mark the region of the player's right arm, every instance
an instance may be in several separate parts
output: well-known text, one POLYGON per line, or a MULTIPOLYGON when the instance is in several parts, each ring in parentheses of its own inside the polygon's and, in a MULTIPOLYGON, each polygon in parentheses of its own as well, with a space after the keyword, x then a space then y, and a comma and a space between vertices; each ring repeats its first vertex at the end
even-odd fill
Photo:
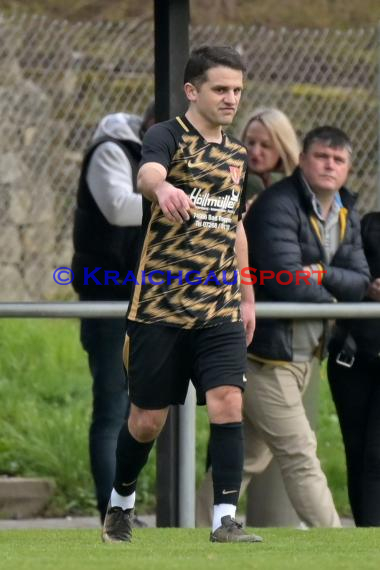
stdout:
POLYGON ((172 222, 182 223, 190 219, 190 212, 194 205, 190 199, 183 190, 177 188, 170 183, 166 181, 166 170, 161 164, 152 162, 143 164, 138 173, 138 188, 145 197, 151 201, 158 203, 165 217, 172 222))
POLYGON ((158 203, 165 217, 172 222, 182 223, 190 219, 190 212, 194 205, 190 199, 183 190, 174 186, 166 180, 171 161, 176 149, 176 142, 173 135, 165 124, 157 124, 149 129, 144 138, 142 150, 142 157, 141 166, 138 173, 137 184, 140 191, 148 200, 158 203))

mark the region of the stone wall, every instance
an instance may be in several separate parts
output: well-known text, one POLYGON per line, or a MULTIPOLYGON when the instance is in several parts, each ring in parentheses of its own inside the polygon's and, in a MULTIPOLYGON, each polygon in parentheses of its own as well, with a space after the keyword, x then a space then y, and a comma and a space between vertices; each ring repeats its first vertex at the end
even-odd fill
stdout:
MULTIPOLYGON (((62 290, 53 280, 53 271, 57 264, 64 265, 71 264, 71 231, 62 232, 62 188, 55 184, 56 175, 64 164, 70 173, 71 199, 66 208, 67 224, 71 223, 70 213, 73 207, 75 186, 82 152, 72 153, 61 144, 57 147, 57 141, 65 141, 67 125, 55 116, 54 95, 41 85, 28 78, 22 69, 17 57, 11 57, 9 46, 2 46, 0 61, 1 65, 0 82, 0 115, 2 119, 0 145, 0 218, 2 230, 0 234, 0 269, 2 277, 0 301, 17 301, 42 300, 62 296, 62 290)), ((64 296, 72 294, 71 288, 67 288, 64 296)), ((65 91, 62 87, 56 86, 59 92, 65 91)))

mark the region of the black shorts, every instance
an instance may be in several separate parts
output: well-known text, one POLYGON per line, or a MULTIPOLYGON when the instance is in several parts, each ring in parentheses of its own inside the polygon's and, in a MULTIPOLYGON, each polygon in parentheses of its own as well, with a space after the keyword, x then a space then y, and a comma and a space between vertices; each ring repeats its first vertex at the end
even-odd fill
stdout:
POLYGON ((143 409, 161 409, 171 405, 184 404, 190 379, 196 388, 198 403, 205 404, 205 394, 209 389, 224 385, 237 386, 244 390, 246 359, 246 346, 243 322, 227 322, 216 326, 200 329, 182 329, 174 327, 147 324, 128 321, 124 351, 124 363, 127 371, 130 402, 143 409))

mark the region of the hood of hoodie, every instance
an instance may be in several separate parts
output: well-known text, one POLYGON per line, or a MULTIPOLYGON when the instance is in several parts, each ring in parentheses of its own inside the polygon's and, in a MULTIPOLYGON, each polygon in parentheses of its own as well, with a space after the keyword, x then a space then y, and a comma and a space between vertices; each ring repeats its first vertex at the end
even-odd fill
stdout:
POLYGON ((135 142, 141 145, 141 140, 139 137, 139 131, 141 126, 142 120, 138 115, 123 113, 119 112, 119 113, 110 114, 104 117, 103 118, 98 125, 92 138, 92 142, 94 142, 99 138, 106 136, 109 136, 117 139, 135 142))

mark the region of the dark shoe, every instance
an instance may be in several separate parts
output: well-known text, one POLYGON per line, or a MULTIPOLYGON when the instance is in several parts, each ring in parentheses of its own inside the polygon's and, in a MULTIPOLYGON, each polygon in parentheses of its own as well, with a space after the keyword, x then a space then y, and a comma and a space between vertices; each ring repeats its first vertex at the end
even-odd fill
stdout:
POLYGON ((253 534, 246 534, 241 523, 239 523, 229 515, 227 515, 221 518, 221 526, 216 529, 215 531, 210 534, 210 541, 213 542, 262 542, 263 540, 261 537, 253 534))
POLYGON ((132 526, 135 528, 147 528, 148 526, 148 524, 141 519, 135 514, 132 518, 132 526))
POLYGON ((131 542, 132 536, 133 516, 133 509, 124 510, 119 507, 113 507, 109 504, 106 514, 102 532, 102 541, 111 543, 118 542, 131 542))

